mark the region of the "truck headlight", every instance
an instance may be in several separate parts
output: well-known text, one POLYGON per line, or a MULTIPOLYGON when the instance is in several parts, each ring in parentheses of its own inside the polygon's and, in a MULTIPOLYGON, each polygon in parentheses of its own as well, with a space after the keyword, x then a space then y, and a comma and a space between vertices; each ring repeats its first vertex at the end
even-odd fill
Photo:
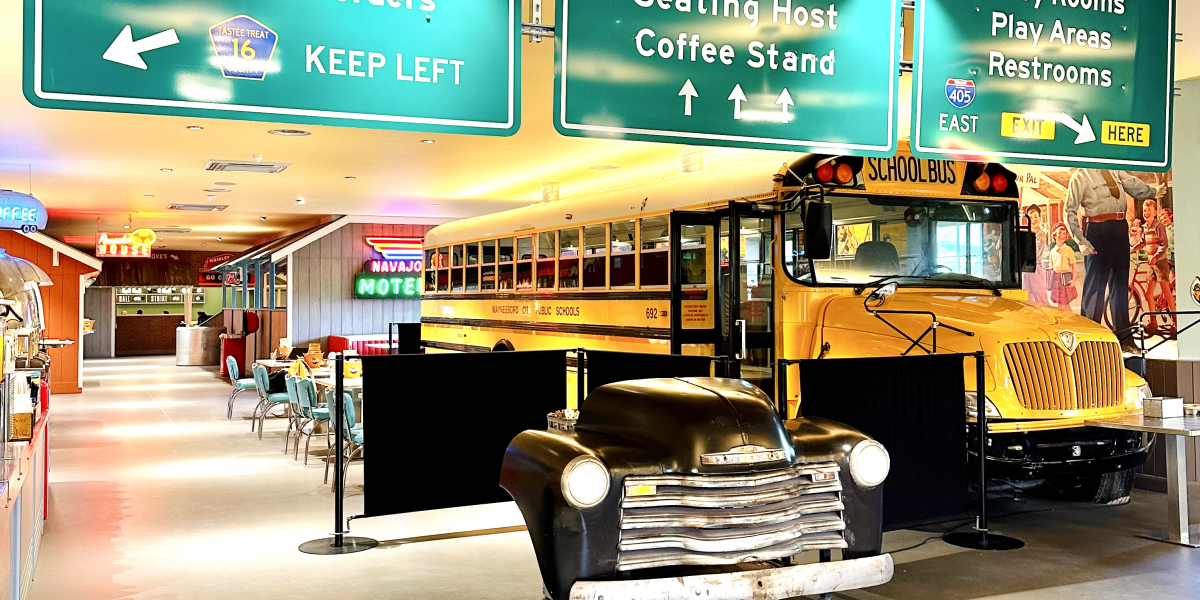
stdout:
POLYGON ((878 486, 885 480, 890 470, 890 457, 883 445, 874 440, 862 440, 851 451, 849 461, 852 478, 861 488, 872 488, 878 486))
MULTIPOLYGON (((965 403, 967 412, 969 417, 974 418, 978 418, 978 405, 976 392, 969 391, 965 393, 965 403)), ((1000 418, 1001 415, 995 405, 985 396, 986 415, 990 418, 1000 418)))
POLYGON ((561 481, 562 491, 567 502, 576 509, 584 509, 596 506, 604 499, 608 492, 610 484, 610 474, 604 464, 597 458, 590 456, 581 456, 572 460, 564 469, 561 481))
POLYGON ((1148 384, 1144 384, 1134 387, 1126 389, 1126 404, 1133 403, 1139 410, 1143 408, 1144 399, 1152 396, 1152 393, 1148 384))

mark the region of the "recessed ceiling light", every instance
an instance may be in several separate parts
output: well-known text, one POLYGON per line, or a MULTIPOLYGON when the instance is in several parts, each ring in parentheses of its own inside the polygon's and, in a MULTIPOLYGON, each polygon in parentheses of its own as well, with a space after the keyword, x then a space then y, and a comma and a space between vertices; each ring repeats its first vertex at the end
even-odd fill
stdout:
POLYGON ((307 131, 294 129, 272 129, 267 132, 273 135, 297 137, 309 136, 311 133, 307 131))
POLYGON ((226 186, 235 186, 238 184, 234 182, 215 182, 214 185, 223 187, 226 186))
POLYGON ((143 196, 146 198, 154 198, 154 195, 150 194, 147 194, 143 196))
POLYGON ((432 207, 438 207, 441 205, 434 203, 436 204, 431 204, 432 207))
POLYGON ((305 204, 306 200, 302 198, 298 198, 295 202, 299 205, 301 205, 305 204))
POLYGON ((205 243, 201 243, 202 248, 203 247, 206 247, 207 244, 205 243))
POLYGON ((618 165, 595 165, 590 167, 592 170, 603 171, 612 170, 616 170, 622 168, 618 165))
POLYGON ((220 237, 215 237, 214 239, 217 241, 221 241, 223 239, 220 237))
POLYGON ((228 193, 232 191, 232 190, 225 188, 210 188, 203 191, 210 193, 228 193))
POLYGON ((426 144, 434 144, 436 140, 428 139, 423 139, 419 142, 426 144))
POLYGON ((354 176, 347 176, 343 178, 347 180, 354 180, 357 178, 354 176))
POLYGON ((129 226, 128 224, 123 226, 124 229, 130 229, 130 224, 129 226))
POLYGON ((260 221, 264 221, 264 223, 267 219, 267 217, 265 216, 260 216, 259 219, 260 221))
POLYGON ((168 173, 173 171, 173 169, 169 168, 164 168, 160 169, 162 172, 166 172, 168 173))
POLYGON ((215 200, 215 197, 213 196, 207 196, 206 199, 206 201, 211 202, 215 200))
POLYGON ((197 131, 205 129, 201 126, 195 125, 193 125, 185 127, 189 130, 193 131, 197 131))

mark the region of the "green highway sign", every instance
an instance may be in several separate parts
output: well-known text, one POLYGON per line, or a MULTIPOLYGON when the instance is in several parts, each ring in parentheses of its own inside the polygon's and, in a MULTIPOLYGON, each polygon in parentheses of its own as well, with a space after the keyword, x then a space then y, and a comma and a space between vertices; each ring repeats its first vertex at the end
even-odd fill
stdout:
POLYGON ((960 158, 1018 163, 1165 171, 1170 164, 1173 81, 1175 1, 1165 0, 916 0, 913 97, 912 154, 925 158, 960 158))
POLYGON ((560 0, 557 4, 555 126, 563 135, 880 156, 895 153, 900 42, 900 0, 560 0))
POLYGON ((39 107, 491 135, 512 135, 519 129, 521 11, 516 0, 212 0, 24 0, 24 94, 30 102, 39 107))

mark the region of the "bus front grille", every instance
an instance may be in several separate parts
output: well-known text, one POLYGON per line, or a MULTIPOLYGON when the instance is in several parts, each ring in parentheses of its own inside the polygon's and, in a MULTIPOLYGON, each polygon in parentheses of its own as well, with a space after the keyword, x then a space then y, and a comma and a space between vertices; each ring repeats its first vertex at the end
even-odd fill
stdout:
POLYGON ((1005 358, 1015 391, 1023 407, 1030 410, 1077 410, 1116 407, 1124 401, 1124 367, 1119 346, 1116 342, 1086 341, 1080 343, 1073 354, 1068 354, 1059 346, 1051 342, 1033 342, 1013 343, 1005 346, 1005 358))
POLYGON ((743 475, 682 475, 630 476, 625 479, 617 569, 621 571, 646 568, 691 565, 695 566, 726 565, 783 558, 806 550, 845 548, 843 510, 838 464, 828 462, 796 466, 786 469, 743 475))

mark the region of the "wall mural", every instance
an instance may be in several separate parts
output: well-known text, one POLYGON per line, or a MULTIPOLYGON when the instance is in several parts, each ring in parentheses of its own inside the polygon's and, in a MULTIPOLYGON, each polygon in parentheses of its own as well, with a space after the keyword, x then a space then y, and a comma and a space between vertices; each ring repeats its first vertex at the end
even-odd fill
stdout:
POLYGON ((1036 187, 1023 188, 1021 202, 1026 221, 1037 235, 1039 259, 1037 272, 1024 275, 1024 286, 1031 301, 1079 314, 1112 328, 1131 350, 1135 337, 1122 335, 1141 319, 1148 336, 1174 340, 1176 319, 1168 315, 1149 315, 1157 311, 1176 311, 1173 205, 1171 173, 1146 173, 1092 169, 1043 170, 1036 187))

